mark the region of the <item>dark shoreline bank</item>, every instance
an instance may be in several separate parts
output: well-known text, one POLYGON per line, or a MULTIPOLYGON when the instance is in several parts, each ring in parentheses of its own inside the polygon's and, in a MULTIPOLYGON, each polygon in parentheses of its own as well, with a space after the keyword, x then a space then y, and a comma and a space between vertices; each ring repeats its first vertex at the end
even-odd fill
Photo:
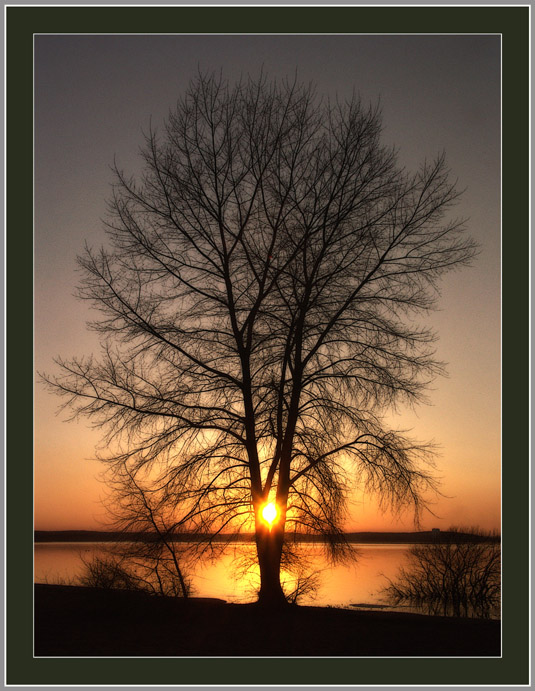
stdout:
POLYGON ((101 590, 74 586, 35 584, 35 656, 42 656, 206 656, 210 657, 225 656, 334 656, 500 656, 500 621, 438 617, 381 611, 352 611, 334 608, 290 606, 282 611, 269 611, 253 605, 230 604, 217 599, 193 598, 186 601, 152 596, 134 592, 101 590))
MULTIPOLYGON (((349 543, 368 544, 420 544, 443 543, 478 542, 485 541, 500 542, 499 536, 487 537, 466 533, 450 531, 416 531, 414 532, 358 532, 346 533, 345 538, 349 543)), ((134 541, 150 541, 155 539, 155 535, 148 533, 128 533, 104 531, 74 530, 64 531, 34 531, 34 543, 67 542, 111 542, 134 541)), ((254 542, 255 537, 253 533, 222 533, 212 538, 214 542, 222 543, 229 542, 254 542)), ((182 533, 170 537, 171 541, 184 542, 197 542, 210 540, 210 536, 186 533, 182 533)), ((322 542, 323 538, 299 533, 295 536, 289 534, 286 539, 304 543, 322 542)))

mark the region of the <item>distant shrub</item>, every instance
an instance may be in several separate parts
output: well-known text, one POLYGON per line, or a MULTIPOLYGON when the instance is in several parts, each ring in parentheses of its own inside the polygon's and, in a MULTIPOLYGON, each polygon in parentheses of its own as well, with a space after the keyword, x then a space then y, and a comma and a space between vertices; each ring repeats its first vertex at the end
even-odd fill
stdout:
POLYGON ((111 554, 104 557, 95 557, 90 560, 83 560, 85 568, 78 580, 79 585, 110 590, 130 590, 141 591, 157 595, 177 597, 188 597, 191 589, 182 572, 179 577, 173 568, 164 560, 133 560, 122 554, 115 555, 111 554))
POLYGON ((84 571, 78 580, 80 585, 91 587, 106 589, 134 590, 139 588, 137 581, 120 560, 111 557, 95 557, 90 560, 83 560, 84 564, 84 571))
POLYGON ((440 544, 414 545, 409 550, 407 566, 401 568, 395 581, 389 580, 389 585, 382 591, 386 601, 394 605, 407 604, 420 608, 431 614, 486 618, 494 615, 499 610, 501 585, 500 564, 500 544, 491 538, 487 541, 440 544))

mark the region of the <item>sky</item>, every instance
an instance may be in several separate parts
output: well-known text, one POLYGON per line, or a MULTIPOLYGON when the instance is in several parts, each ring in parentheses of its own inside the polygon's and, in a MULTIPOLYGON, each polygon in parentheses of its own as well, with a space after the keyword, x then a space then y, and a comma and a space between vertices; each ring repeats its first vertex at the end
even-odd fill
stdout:
MULTIPOLYGON (((115 158, 122 169, 134 173, 140 170, 139 148, 150 123, 160 126, 197 71, 222 71, 230 81, 263 70, 271 77, 293 76, 316 85, 318 93, 334 97, 358 92, 364 102, 382 103, 384 143, 398 147, 400 164, 411 170, 445 150, 448 164, 464 193, 455 214, 468 219, 469 232, 481 247, 473 266, 448 274, 443 281, 439 309, 425 319, 438 332, 437 357, 447 363, 448 376, 435 381, 429 393, 429 404, 414 411, 400 410, 389 422, 423 440, 432 440, 440 447, 436 472, 441 481, 441 496, 432 507, 435 515, 423 515, 422 528, 477 525, 490 531, 500 527, 500 63, 499 36, 67 36, 44 35, 35 37, 35 370, 54 372, 53 357, 91 354, 98 350, 97 336, 85 328, 91 312, 73 296, 77 285, 76 258, 86 242, 96 248, 106 241, 102 223, 113 177, 110 167, 115 158)), ((104 484, 97 479, 104 467, 93 458, 101 433, 82 421, 66 422, 66 413, 58 413, 58 399, 36 382, 34 435, 35 529, 102 529, 104 484)), ((374 500, 356 493, 351 504, 350 530, 413 530, 412 513, 396 516, 380 513, 374 500)))

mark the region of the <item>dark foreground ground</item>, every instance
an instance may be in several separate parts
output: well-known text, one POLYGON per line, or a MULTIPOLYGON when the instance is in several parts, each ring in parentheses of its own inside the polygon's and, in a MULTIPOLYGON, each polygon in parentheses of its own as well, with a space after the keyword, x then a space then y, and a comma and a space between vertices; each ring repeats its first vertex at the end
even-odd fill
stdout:
POLYGON ((291 606, 283 611, 267 611, 254 605, 237 605, 209 599, 178 600, 152 597, 140 593, 98 590, 78 586, 35 585, 35 656, 369 656, 500 656, 500 622, 438 617, 400 613, 351 611, 333 608, 291 606))

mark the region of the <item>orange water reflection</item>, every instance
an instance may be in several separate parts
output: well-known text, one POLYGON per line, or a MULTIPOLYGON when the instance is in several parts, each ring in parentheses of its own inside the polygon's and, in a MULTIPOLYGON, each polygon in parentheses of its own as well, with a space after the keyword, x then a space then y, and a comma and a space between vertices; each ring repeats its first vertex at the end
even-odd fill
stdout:
MULTIPOLYGON (((355 564, 331 566, 325 561, 320 545, 306 545, 306 552, 313 569, 321 572, 320 587, 315 597, 304 596, 300 603, 305 604, 345 606, 357 603, 379 604, 382 600, 379 591, 385 583, 383 576, 393 578, 404 561, 408 545, 358 545, 359 557, 355 564)), ((234 602, 247 602, 255 599, 255 575, 239 578, 236 572, 235 556, 243 553, 254 557, 254 545, 231 545, 220 558, 213 562, 207 559, 198 560, 192 574, 194 595, 201 597, 215 597, 234 602)), ((61 581, 74 582, 84 569, 82 559, 89 560, 95 556, 103 556, 105 552, 102 543, 42 543, 35 546, 34 581, 51 583, 61 581)), ((291 589, 292 584, 288 576, 283 574, 283 578, 291 589)))

